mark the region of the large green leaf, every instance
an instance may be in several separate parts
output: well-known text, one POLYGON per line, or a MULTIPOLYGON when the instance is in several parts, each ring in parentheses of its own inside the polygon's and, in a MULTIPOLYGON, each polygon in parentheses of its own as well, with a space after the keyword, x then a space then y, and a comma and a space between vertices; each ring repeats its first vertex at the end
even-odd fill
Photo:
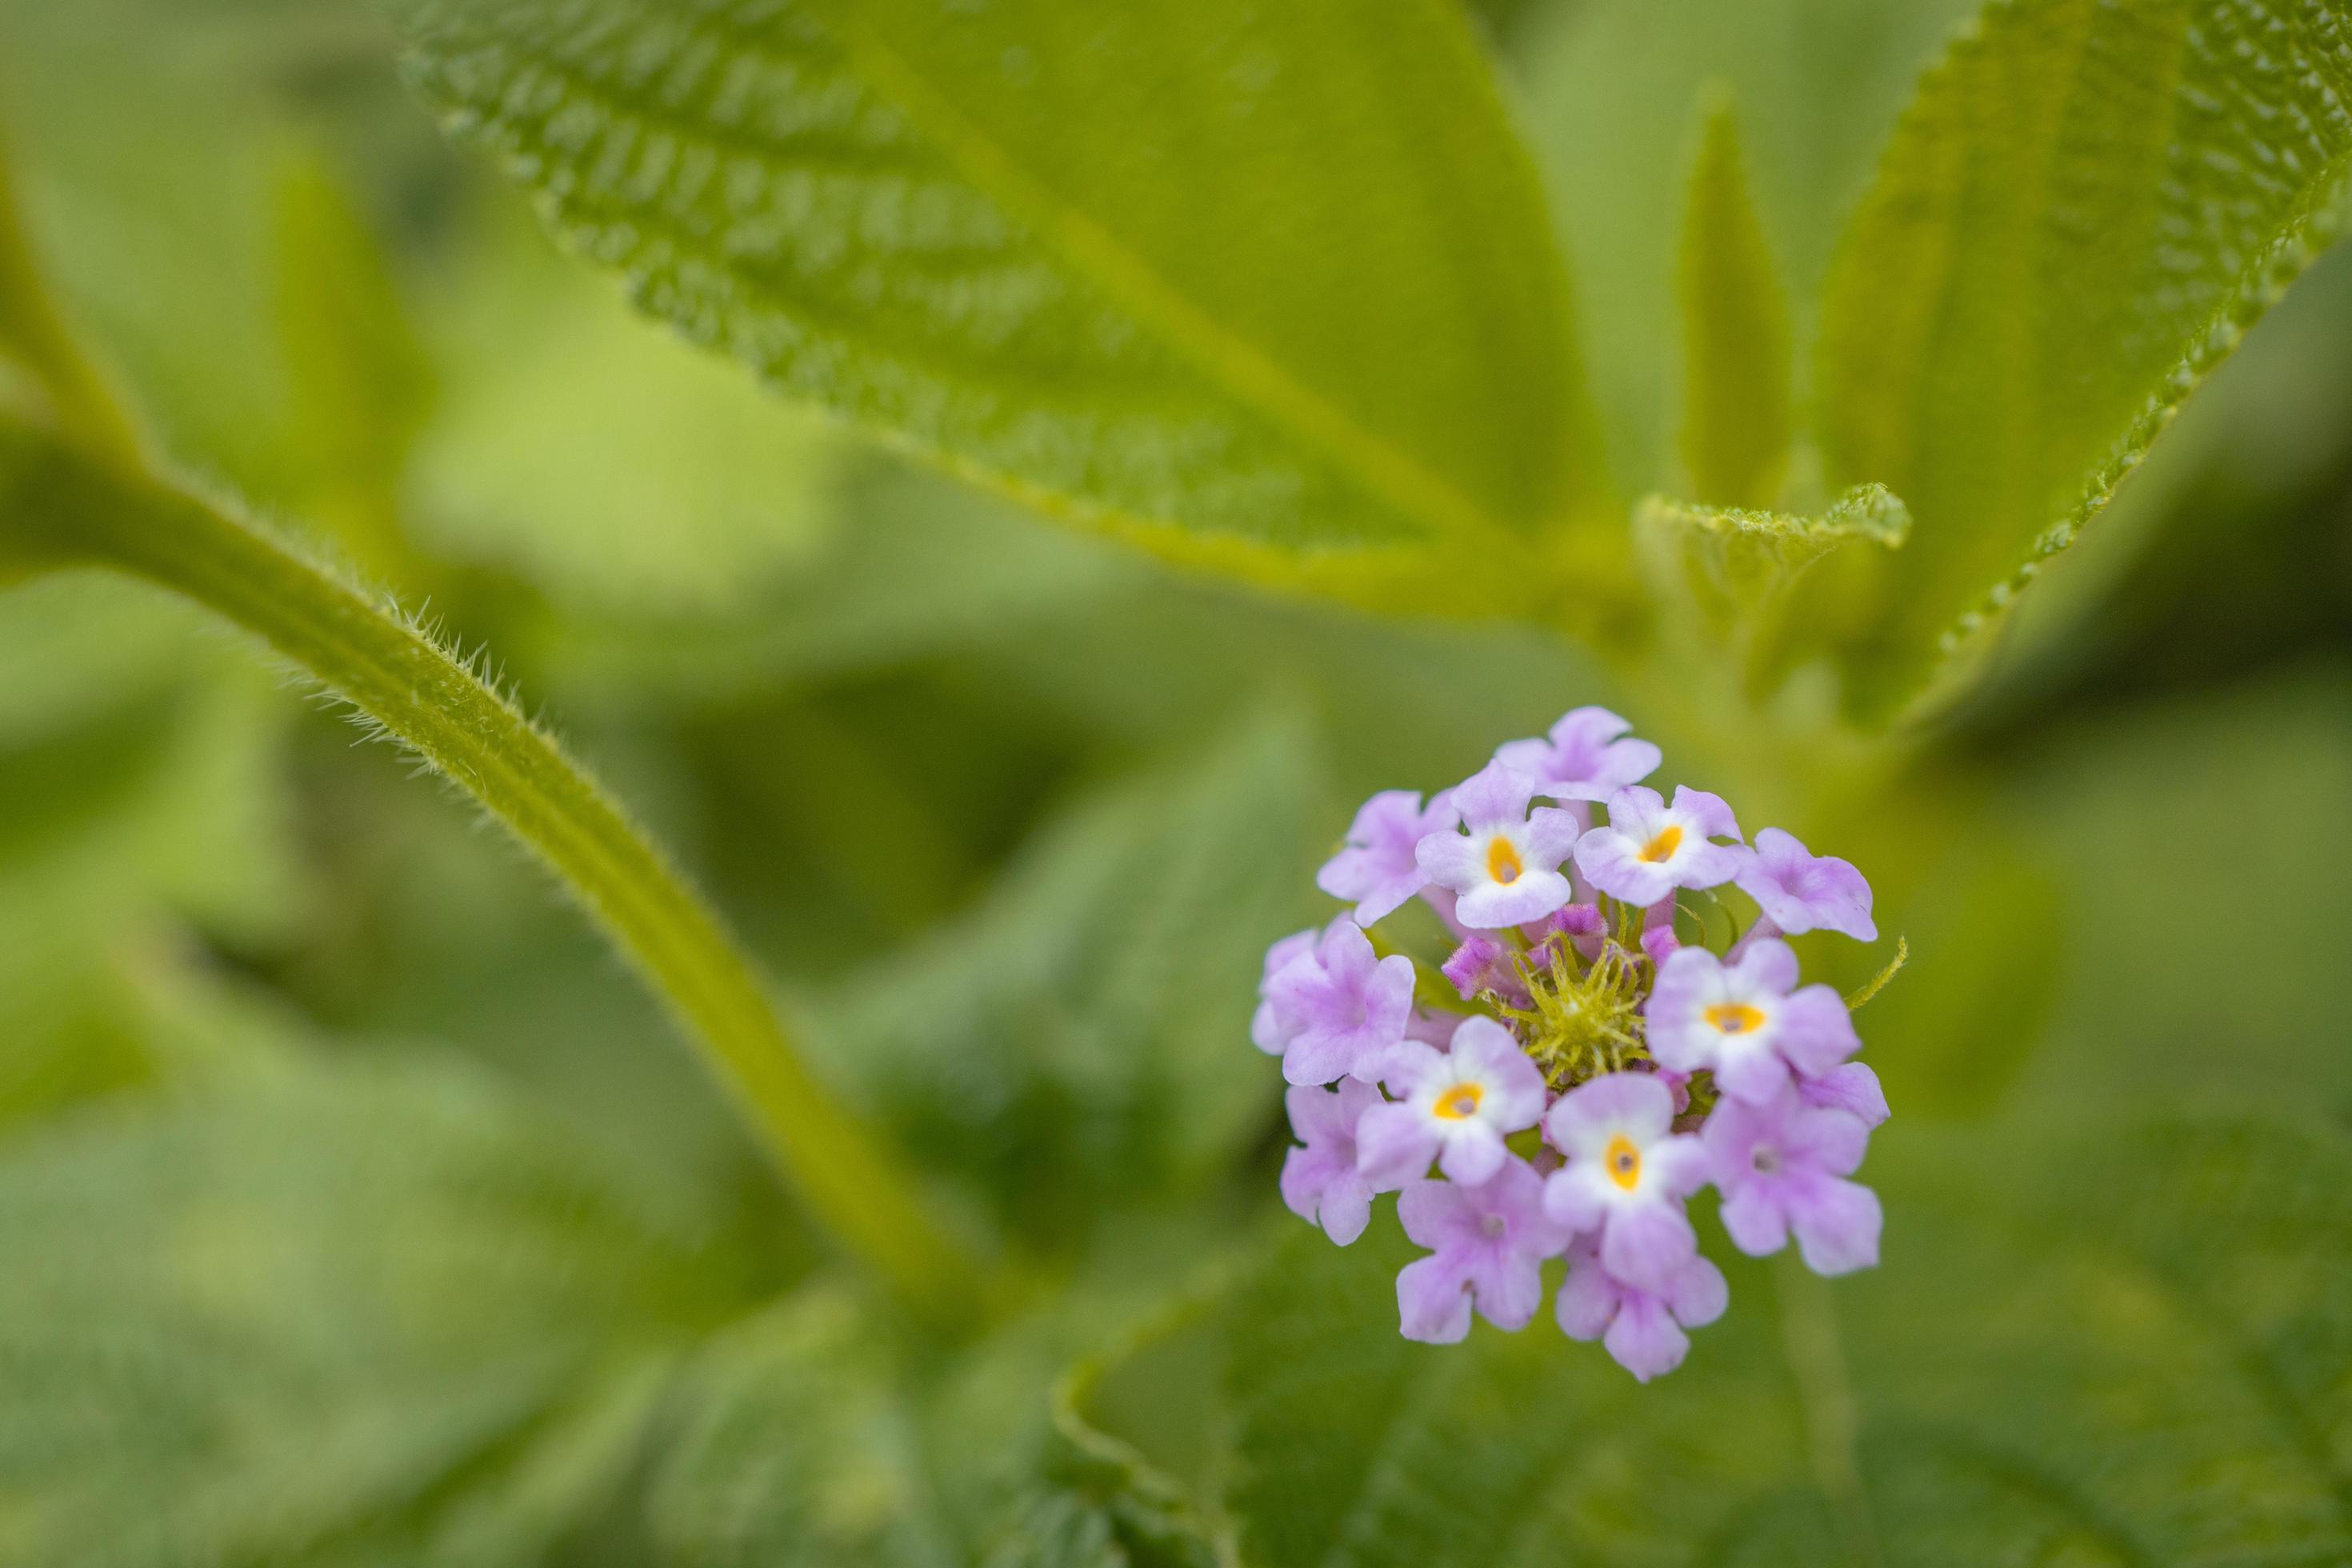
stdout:
POLYGON ((1822 446, 1833 482, 1885 482, 1909 501, 1920 523, 1911 547, 1891 566, 1887 609, 1850 649, 1858 705, 1881 715, 1915 698, 1954 655, 1979 648, 1980 634, 2030 574, 2101 509, 2185 396, 2337 227, 2352 139, 2352 12, 2336 0, 2173 0, 2122 6, 2094 0, 2002 0, 1927 75, 1848 235, 1828 286, 1819 369, 1822 446))
POLYGON ((627 1450, 612 1426, 645 1413, 651 1369, 741 1301, 743 1284, 699 1215, 662 1184, 598 1165, 561 1128, 510 1103, 478 1075, 415 1058, 396 1069, 320 1068, 286 1062, 134 1110, 95 1114, 14 1143, 0 1163, 0 1237, 12 1261, 0 1288, 0 1554, 23 1564, 278 1562, 321 1552, 415 1510, 460 1560, 474 1544, 547 1533, 581 1510, 627 1450), (491 1490, 509 1499, 487 1513, 476 1499, 491 1490))
POLYGON ((1935 1136, 1891 1123, 1872 1160, 1890 1215, 1886 1260, 1878 1271, 1827 1286, 1784 1259, 1731 1268, 1732 1306, 1670 1378, 1641 1387, 1592 1346, 1568 1343, 1546 1320, 1516 1336, 1480 1328, 1463 1347, 1417 1347, 1396 1337, 1391 1274, 1407 1254, 1388 1218, 1344 1252, 1304 1232, 1232 1301, 1217 1326, 1225 1348, 1227 1452, 1206 1473, 1253 1568, 1304 1564, 1679 1563, 2326 1563, 2352 1551, 2352 1143, 2316 1122, 2163 1120, 2095 1136, 2011 1125, 1935 1136))
POLYGON ((1100 525, 1170 525, 1302 546, 1528 531, 1561 517, 1588 472, 1553 253, 1536 190, 1465 21, 1453 5, 1412 0, 1370 11, 1335 0, 1268 7, 1230 0, 1156 0, 1109 7, 1019 3, 946 10, 913 0, 704 0, 662 7, 509 0, 490 6, 412 1, 404 9, 416 82, 463 132, 498 151, 572 245, 629 275, 642 304, 699 340, 726 346, 763 375, 1060 515, 1100 525))

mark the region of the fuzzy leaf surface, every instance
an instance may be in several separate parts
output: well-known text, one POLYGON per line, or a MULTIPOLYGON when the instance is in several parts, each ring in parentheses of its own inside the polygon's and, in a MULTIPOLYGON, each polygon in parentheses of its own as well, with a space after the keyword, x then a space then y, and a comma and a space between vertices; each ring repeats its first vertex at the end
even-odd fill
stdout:
POLYGON ((1070 7, 1035 0, 947 11, 909 0, 698 0, 661 7, 539 0, 462 6, 415 0, 403 8, 415 82, 460 132, 495 151, 577 249, 630 276, 642 306, 778 384, 1054 513, 1095 525, 1171 526, 1288 545, 1334 545, 1530 529, 1563 512, 1580 453, 1562 292, 1534 177, 1510 133, 1473 33, 1454 5, 1415 0, 1370 12, 1334 0, 1267 8, 1228 0, 1070 7))
POLYGON ((1916 538, 1895 567, 1883 613, 1850 641, 1855 702, 1867 714, 1894 714, 1956 665, 2040 561, 2063 548, 2103 506, 2181 402, 2339 226, 2352 140, 2352 8, 2338 0, 2168 0, 2127 6, 2094 0, 1998 0, 1927 74, 1853 223, 1827 285, 1818 376, 1823 454, 1832 483, 1882 482, 1906 498, 1920 521, 1916 538))

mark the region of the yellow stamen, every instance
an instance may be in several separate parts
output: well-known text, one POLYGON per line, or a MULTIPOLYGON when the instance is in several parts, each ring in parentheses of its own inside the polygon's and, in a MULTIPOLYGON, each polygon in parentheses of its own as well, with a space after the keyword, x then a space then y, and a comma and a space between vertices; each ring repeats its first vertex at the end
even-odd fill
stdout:
POLYGON ((1639 1150, 1626 1138, 1621 1134, 1613 1138, 1604 1152, 1604 1166, 1610 1178, 1623 1190, 1632 1191, 1639 1185, 1642 1162, 1639 1150))
POLYGON ((1441 1119, 1456 1121, 1468 1119, 1475 1113, 1483 1097, 1483 1087, 1475 1082, 1457 1082, 1439 1096, 1433 1107, 1433 1113, 1441 1119))
POLYGON ((1703 1016, 1707 1024, 1723 1034, 1738 1034, 1754 1031, 1766 1022, 1765 1015, 1759 1010, 1746 1004, 1734 1003, 1710 1005, 1704 1009, 1703 1016))
POLYGON ((1507 837, 1498 835, 1491 839, 1486 859, 1490 878, 1496 882, 1507 885, 1514 882, 1523 874, 1524 867, 1513 845, 1507 837))
POLYGON ((1684 836, 1684 829, 1679 826, 1669 826, 1655 836, 1639 851, 1639 859, 1646 863, 1657 863, 1668 858, 1675 852, 1684 836))

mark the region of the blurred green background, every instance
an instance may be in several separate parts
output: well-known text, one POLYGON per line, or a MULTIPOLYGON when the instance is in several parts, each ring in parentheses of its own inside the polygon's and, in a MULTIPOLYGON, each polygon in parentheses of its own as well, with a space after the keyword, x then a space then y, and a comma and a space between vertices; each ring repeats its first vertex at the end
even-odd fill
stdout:
MULTIPOLYGON (((1631 700, 1573 649, 1536 631, 1366 617, 1192 578, 1055 530, 766 395, 630 311, 608 279, 558 256, 522 197, 445 141, 400 87, 382 25, 336 0, 7 0, 0 5, 0 120, 41 258, 103 363, 179 464, 350 560, 487 651, 528 704, 610 782, 735 921, 850 1095, 912 1152, 957 1225, 1001 1240, 1034 1281, 1029 1310, 954 1357, 881 1337, 654 1006, 540 874, 446 791, 310 700, 265 657, 139 585, 60 575, 0 592, 0 1561, 36 1563, 1152 1561, 1133 1454, 1070 1468, 1044 1434, 1049 1379, 1296 1224, 1276 1204, 1276 1076, 1245 1041, 1259 953, 1318 917, 1311 875, 1354 805, 1376 787, 1444 785, 1566 707, 1631 700)), ((1803 825, 1877 886, 1912 966, 1861 1016, 1897 1116, 1877 1139, 1886 1266, 1871 1280, 1826 1287, 1853 1339, 1846 1354, 1933 1381, 1909 1405, 1978 1431, 2052 1418, 1917 1366, 1937 1318, 1994 1313, 2014 1365, 2051 1351, 2005 1286, 2053 1265, 2009 1234, 1964 1241, 1984 1194, 2020 1181, 2095 1223, 2107 1200, 2039 1131, 2189 1102, 2338 1123, 2352 1113, 2352 263, 2322 263, 2196 400, 2120 502, 2028 599, 1988 677, 1895 784, 1843 818, 1803 825)), ((1956 0, 1520 0, 1481 16, 1556 201, 1586 350, 1620 485, 1666 483, 1676 424, 1672 253, 1703 91, 1727 84, 1738 103, 1768 238, 1805 300, 1923 62, 1967 9, 1956 0)), ((2126 1433, 2219 1433, 2183 1481, 2119 1456, 2064 1487, 2188 1488, 2213 1519, 2313 1491, 2312 1555, 2252 1561, 2347 1561, 2340 1312, 2297 1330, 2312 1406, 2186 1394, 2179 1409, 2106 1412, 2126 1433)), ((1646 1436, 1654 1425, 1754 1409, 1783 1359, 1766 1277, 1735 1273, 1732 1319, 1639 1409, 1545 1321, 1477 1366, 1538 1380, 1578 1362, 1598 1425, 1696 1488, 1720 1478, 1698 1440, 1646 1436)), ((1097 1418, 1198 1482, 1232 1424, 1188 1407, 1199 1370, 1145 1355, 1106 1389, 1097 1418)), ((2042 1517, 1999 1539, 2021 1562, 2189 1560, 2042 1517)), ((1701 1551, 1604 1507, 1577 1526, 1593 1561, 1683 1561, 1701 1551)), ((1864 1391, 1862 1452, 1885 1532, 1910 1475, 1864 1391)), ((1821 1561, 1766 1503, 1735 1536, 1748 1561, 1821 1561)), ((1664 735, 1670 774, 1780 810, 1770 781, 1677 767, 1706 738, 1664 735)), ((2202 1355, 2155 1338, 2112 1387, 2202 1355)), ((1387 1311, 1385 1279, 1346 1261, 1371 1320, 1387 1311)), ((1367 1339, 1363 1378, 1409 1352, 1367 1339)))

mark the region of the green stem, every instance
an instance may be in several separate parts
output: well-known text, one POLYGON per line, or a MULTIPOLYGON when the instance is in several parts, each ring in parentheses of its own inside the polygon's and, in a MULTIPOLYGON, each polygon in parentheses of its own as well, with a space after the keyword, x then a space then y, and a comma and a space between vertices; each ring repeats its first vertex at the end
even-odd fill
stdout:
POLYGON ((0 535, 16 531, 48 560, 82 561, 128 571, 186 596, 250 631, 392 732, 470 795, 538 855, 678 1016, 806 1208, 836 1239, 883 1274, 916 1311, 950 1321, 984 1288, 972 1265, 934 1222, 908 1177, 807 1066, 785 1033, 752 967, 714 916, 590 775, 509 701, 391 608, 214 505, 25 430, 0 426, 0 535))

